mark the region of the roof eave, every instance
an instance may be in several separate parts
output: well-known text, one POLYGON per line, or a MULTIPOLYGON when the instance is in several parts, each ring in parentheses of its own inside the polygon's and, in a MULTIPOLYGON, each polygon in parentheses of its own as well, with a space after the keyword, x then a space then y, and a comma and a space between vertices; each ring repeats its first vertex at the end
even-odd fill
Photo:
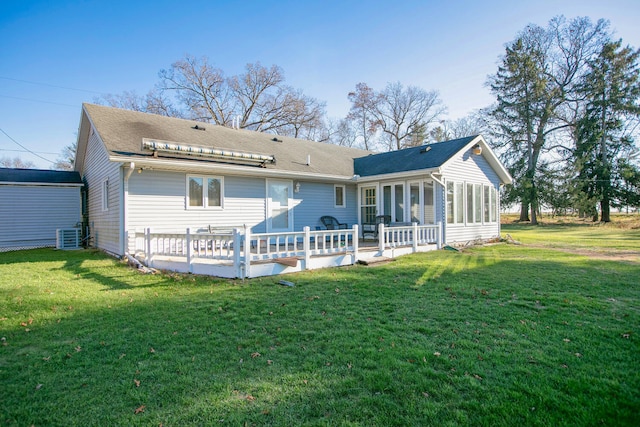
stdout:
POLYGON ((333 182, 338 182, 345 183, 354 181, 353 175, 334 175, 274 169, 262 168, 254 166, 247 166, 219 163, 198 163, 185 159, 162 159, 132 158, 128 156, 112 156, 108 159, 113 162, 120 163, 128 167, 133 162, 136 168, 171 171, 209 173, 222 173, 232 175, 237 175, 257 177, 278 178, 286 178, 312 181, 333 182))
POLYGON ((440 168, 431 168, 427 169, 420 169, 411 171, 397 172, 385 174, 381 174, 368 176, 364 177, 357 177, 357 183, 364 183, 375 182, 385 180, 403 179, 417 177, 431 174, 436 173, 440 173, 440 168))

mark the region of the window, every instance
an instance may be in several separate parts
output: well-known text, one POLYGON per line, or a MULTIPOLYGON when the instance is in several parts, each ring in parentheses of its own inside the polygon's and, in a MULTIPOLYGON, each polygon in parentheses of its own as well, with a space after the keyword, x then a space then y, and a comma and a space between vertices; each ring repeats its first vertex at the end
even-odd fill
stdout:
POLYGON ((335 207, 339 207, 343 208, 346 207, 345 190, 345 186, 343 185, 335 185, 334 188, 334 203, 335 207))
POLYGON ((448 181, 446 185, 447 193, 446 209, 447 213, 447 223, 454 224, 459 224, 464 223, 464 187, 463 183, 448 181))
POLYGON ((222 208, 223 198, 223 179, 219 177, 193 176, 187 176, 187 206, 190 208, 222 208))
POLYGON ((446 209, 447 223, 450 224, 454 223, 454 183, 449 181, 446 184, 446 209))
POLYGON ((434 186, 433 182, 424 182, 424 201, 423 199, 424 206, 424 224, 435 224, 434 199, 434 186))
POLYGON ((484 187, 484 202, 483 206, 484 214, 484 222, 496 222, 497 218, 497 195, 495 187, 486 185, 484 187))
POLYGON ((474 184, 474 205, 475 219, 475 223, 482 223, 482 184, 474 184))
POLYGON ((474 201, 473 184, 467 182, 466 187, 466 207, 467 223, 474 223, 474 201))
POLYGON ((109 209, 109 181, 110 180, 106 179, 102 182, 102 192, 101 196, 102 204, 102 211, 108 211, 109 209))
POLYGON ((456 214, 455 223, 464 223, 464 188, 463 183, 455 183, 455 204, 456 214))

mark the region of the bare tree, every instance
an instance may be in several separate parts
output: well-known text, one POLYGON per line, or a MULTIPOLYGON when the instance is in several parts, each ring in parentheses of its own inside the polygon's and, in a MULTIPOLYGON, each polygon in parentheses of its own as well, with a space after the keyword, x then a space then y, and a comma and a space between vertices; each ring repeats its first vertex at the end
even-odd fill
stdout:
POLYGON ((353 125, 356 135, 364 149, 368 150, 373 148, 373 138, 376 132, 377 126, 377 119, 374 114, 376 101, 376 93, 365 83, 357 83, 355 91, 349 93, 348 98, 352 105, 347 118, 353 125))
POLYGON ((182 113, 172 105, 170 101, 157 89, 153 89, 144 96, 140 96, 134 91, 126 91, 121 94, 109 94, 99 98, 96 98, 95 102, 108 105, 114 107, 136 111, 149 113, 172 117, 182 117, 182 113))
POLYGON ((18 157, 11 158, 7 157, 2 157, 0 160, 0 167, 9 168, 28 169, 32 169, 36 168, 35 164, 30 161, 25 161, 18 157))
POLYGON ((161 80, 160 87, 163 92, 171 91, 186 111, 188 117, 192 119, 224 125, 230 124, 233 113, 230 93, 222 70, 209 65, 206 58, 199 60, 189 55, 173 63, 170 69, 163 69, 158 73, 161 80))
POLYGON ((74 168, 75 156, 76 154, 77 142, 73 142, 73 143, 69 145, 64 147, 59 158, 57 160, 51 167, 53 170, 72 171, 74 168))
POLYGON ((388 145, 389 150, 398 150, 410 146, 421 145, 426 138, 426 132, 429 125, 437 121, 446 111, 436 91, 427 91, 414 86, 409 86, 405 89, 401 83, 388 84, 386 88, 376 96, 375 106, 373 112, 376 119, 376 123, 388 145))

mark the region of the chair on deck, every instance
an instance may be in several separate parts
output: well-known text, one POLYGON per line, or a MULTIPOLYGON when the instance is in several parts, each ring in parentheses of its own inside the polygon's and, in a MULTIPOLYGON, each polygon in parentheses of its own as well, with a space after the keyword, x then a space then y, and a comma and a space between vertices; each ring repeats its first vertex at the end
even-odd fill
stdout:
POLYGON ((375 223, 371 224, 364 224, 363 233, 363 239, 365 234, 373 234, 374 238, 378 236, 378 232, 379 224, 384 224, 385 227, 389 227, 391 222, 391 215, 378 215, 375 219, 375 223))
POLYGON ((340 223, 335 217, 331 216, 323 216, 319 219, 323 225, 327 230, 348 229, 348 224, 346 223, 340 223))

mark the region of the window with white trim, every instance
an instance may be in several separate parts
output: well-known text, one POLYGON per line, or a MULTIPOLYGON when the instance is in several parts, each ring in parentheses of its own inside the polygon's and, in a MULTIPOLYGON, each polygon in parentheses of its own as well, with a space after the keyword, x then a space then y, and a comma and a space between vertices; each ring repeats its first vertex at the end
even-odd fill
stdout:
POLYGON ((496 222, 497 218, 497 196, 495 187, 489 185, 485 185, 483 193, 484 197, 483 209, 484 213, 484 222, 488 223, 491 222, 496 222))
POLYGON ((187 208, 223 208, 223 178, 221 177, 187 175, 187 208))
POLYGON ((102 211, 108 211, 109 209, 109 181, 107 177, 102 183, 101 193, 102 211))
POLYGON ((463 183, 459 182, 447 181, 446 185, 447 193, 446 207, 447 217, 447 223, 452 224, 460 224, 464 223, 464 187, 463 183))
POLYGON ((338 208, 345 208, 346 206, 345 189, 347 188, 343 185, 334 185, 334 206, 338 208))

